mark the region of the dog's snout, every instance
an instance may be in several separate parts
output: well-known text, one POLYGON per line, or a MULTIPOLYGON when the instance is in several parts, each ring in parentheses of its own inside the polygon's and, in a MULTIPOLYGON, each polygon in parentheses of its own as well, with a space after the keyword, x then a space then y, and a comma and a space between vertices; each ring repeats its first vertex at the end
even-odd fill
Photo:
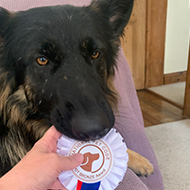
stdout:
POLYGON ((98 139, 104 136, 109 132, 110 128, 106 128, 103 130, 98 134, 97 133, 96 139, 98 139))
POLYGON ((99 115, 97 116, 92 117, 94 118, 89 118, 85 117, 72 121, 72 131, 76 137, 80 140, 88 141, 89 140, 95 140, 100 138, 104 136, 108 133, 112 126, 110 124, 107 118, 103 115, 99 115))
POLYGON ((104 136, 108 133, 110 129, 108 128, 106 128, 97 134, 93 134, 93 135, 85 133, 80 133, 79 136, 80 139, 86 141, 90 140, 94 140, 99 139, 104 136))

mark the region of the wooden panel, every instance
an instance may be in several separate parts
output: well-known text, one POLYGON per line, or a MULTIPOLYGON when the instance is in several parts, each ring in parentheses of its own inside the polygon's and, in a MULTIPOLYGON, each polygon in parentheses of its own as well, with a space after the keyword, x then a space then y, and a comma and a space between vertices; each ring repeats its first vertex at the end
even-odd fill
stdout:
POLYGON ((164 76, 164 84, 170 84, 179 82, 183 82, 187 80, 186 79, 187 71, 182 71, 184 72, 178 72, 166 74, 164 76))
POLYGON ((136 89, 143 89, 145 86, 145 43, 146 23, 146 0, 135 0, 134 5, 133 11, 129 22, 124 31, 124 35, 125 35, 121 40, 121 44, 124 51, 124 53, 129 63, 133 77, 136 89))
POLYGON ((189 51, 188 66, 187 73, 186 84, 185 97, 184 104, 184 108, 183 115, 186 116, 190 116, 190 48, 189 46, 189 51))
POLYGON ((166 25, 167 5, 167 0, 147 0, 147 37, 146 58, 146 83, 145 85, 147 88, 150 87, 161 85, 163 84, 163 74, 164 62, 165 42, 166 25))

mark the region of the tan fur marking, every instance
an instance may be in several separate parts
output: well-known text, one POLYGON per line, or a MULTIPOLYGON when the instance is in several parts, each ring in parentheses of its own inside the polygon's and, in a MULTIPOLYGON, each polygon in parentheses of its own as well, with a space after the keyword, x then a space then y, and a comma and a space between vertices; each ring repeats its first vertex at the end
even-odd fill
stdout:
POLYGON ((1 89, 0 90, 0 95, 1 93, 0 100, 0 112, 2 112, 4 107, 4 105, 8 97, 12 92, 12 86, 15 82, 14 83, 14 79, 11 79, 8 83, 7 80, 8 76, 8 72, 3 72, 5 73, 2 73, 0 77, 0 81, 3 81, 3 84, 1 89))
POLYGON ((19 134, 15 136, 15 133, 9 132, 8 137, 9 138, 5 138, 5 145, 7 153, 9 156, 11 165, 13 166, 19 162, 21 158, 22 159, 24 157, 27 152, 27 150, 26 150, 24 145, 25 142, 23 138, 19 132, 16 133, 19 134))
POLYGON ((133 170, 136 174, 143 176, 147 176, 152 174, 154 169, 153 170, 153 165, 144 157, 137 153, 129 149, 128 148, 127 152, 129 156, 128 167, 133 170))
MULTIPOLYGON (((13 94, 15 103, 12 107, 8 108, 8 110, 5 110, 4 114, 6 117, 6 113, 9 113, 10 115, 11 120, 13 120, 16 124, 20 119, 21 116, 23 120, 25 120, 27 116, 22 114, 21 112, 25 111, 23 110, 21 110, 20 105, 27 105, 25 107, 26 110, 28 108, 28 104, 26 98, 23 87, 22 86, 13 94)), ((24 106, 21 108, 23 109, 24 106)))
POLYGON ((39 140, 45 133, 48 129, 51 126, 48 126, 45 119, 42 119, 38 121, 34 120, 31 120, 27 121, 26 125, 27 127, 27 132, 36 135, 34 136, 35 140, 35 141, 39 140))
POLYGON ((100 10, 99 6, 98 5, 97 1, 93 1, 91 5, 90 4, 91 9, 97 12, 101 11, 100 10))

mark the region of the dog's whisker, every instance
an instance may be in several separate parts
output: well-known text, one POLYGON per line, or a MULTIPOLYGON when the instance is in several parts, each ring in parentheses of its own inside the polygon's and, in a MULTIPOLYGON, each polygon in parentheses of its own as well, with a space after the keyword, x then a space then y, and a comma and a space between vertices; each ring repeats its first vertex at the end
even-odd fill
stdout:
POLYGON ((66 76, 63 77, 64 80, 68 80, 68 77, 66 76))
POLYGON ((71 22, 72 18, 72 15, 68 15, 68 18, 71 22))

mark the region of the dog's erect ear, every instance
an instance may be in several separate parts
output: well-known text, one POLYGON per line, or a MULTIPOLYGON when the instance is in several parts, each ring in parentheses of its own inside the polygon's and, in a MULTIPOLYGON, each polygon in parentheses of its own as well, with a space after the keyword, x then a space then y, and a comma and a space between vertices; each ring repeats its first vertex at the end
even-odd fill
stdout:
POLYGON ((129 20, 130 16, 132 11, 133 5, 134 0, 93 0, 90 6, 91 6, 92 9, 98 12, 100 12, 104 15, 106 15, 113 29, 115 35, 117 36, 121 35, 124 29, 124 28, 129 20))
POLYGON ((6 24, 8 20, 10 17, 10 12, 7 10, 1 7, 0 8, 0 42, 2 37, 3 38, 5 30, 6 24))

